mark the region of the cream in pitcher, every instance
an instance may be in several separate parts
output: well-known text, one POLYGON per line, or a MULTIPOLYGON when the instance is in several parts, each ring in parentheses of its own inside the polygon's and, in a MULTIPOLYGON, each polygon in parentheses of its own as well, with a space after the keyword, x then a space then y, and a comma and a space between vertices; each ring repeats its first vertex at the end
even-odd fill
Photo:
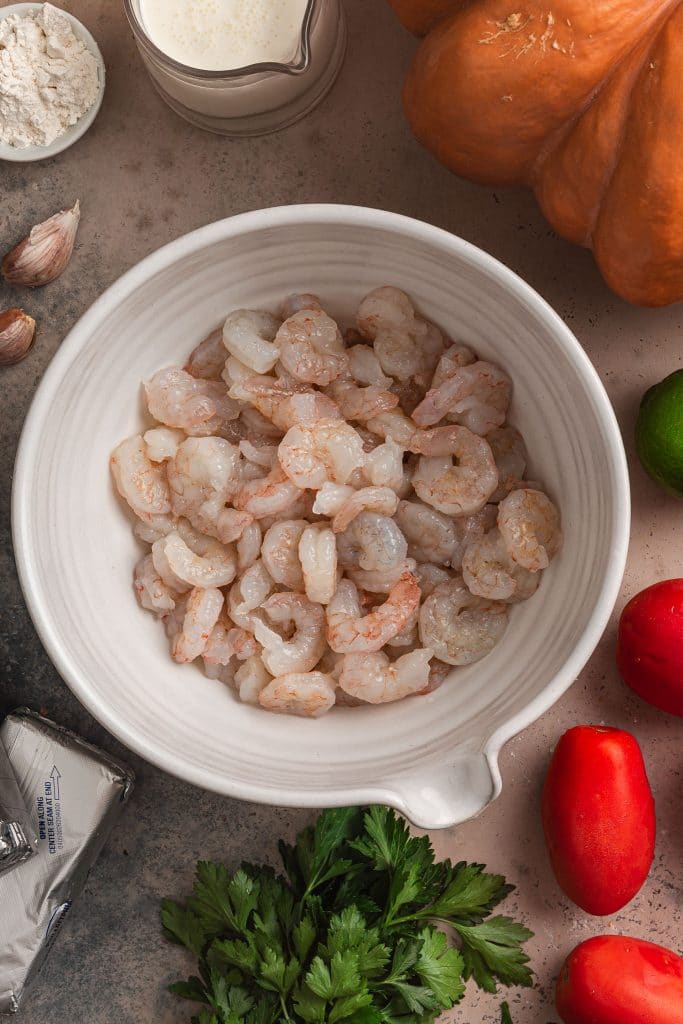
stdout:
POLYGON ((189 67, 205 70, 229 70, 266 62, 287 63, 296 55, 308 0, 141 0, 140 6, 143 23, 152 41, 171 58, 189 67))

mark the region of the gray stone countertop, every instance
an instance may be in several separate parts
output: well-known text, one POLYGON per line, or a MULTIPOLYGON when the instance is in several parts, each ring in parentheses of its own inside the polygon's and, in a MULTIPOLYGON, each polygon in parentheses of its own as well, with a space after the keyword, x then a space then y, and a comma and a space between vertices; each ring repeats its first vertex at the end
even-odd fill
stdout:
MULTIPOLYGON (((10 532, 10 489, 13 461, 23 419, 45 367, 72 325, 110 283, 149 252, 191 229, 229 215, 263 206, 316 201, 378 206, 431 222, 471 240, 513 268, 550 302, 576 334, 596 366, 614 404, 626 440, 632 471, 634 514, 629 565, 613 621, 582 677, 552 710, 508 745, 502 757, 503 795, 479 819, 432 837, 440 855, 483 861, 519 886, 507 905, 537 933, 529 947, 539 981, 533 990, 511 990, 509 996, 515 1024, 546 1024, 556 1020, 551 991, 561 960, 575 943, 597 932, 625 932, 677 947, 681 934, 683 832, 681 807, 682 723, 640 703, 620 682, 614 665, 615 619, 627 599, 646 584, 682 573, 681 505, 650 484, 633 457, 632 432, 638 401, 644 389, 682 364, 681 306, 657 311, 637 310, 619 301, 601 281, 589 253, 563 242, 547 227, 528 191, 477 187, 449 175, 413 140, 400 111, 400 85, 414 46, 382 0, 347 0, 349 41, 347 61, 334 90, 314 113, 292 129, 269 137, 234 142, 202 132, 181 121, 161 101, 146 78, 119 0, 73 0, 65 5, 91 29, 100 44, 108 69, 108 86, 101 113, 88 135, 71 150, 42 164, 0 164, 0 245, 3 252, 37 222, 80 197, 83 215, 77 251, 68 272, 51 287, 18 297, 40 323, 37 343, 25 362, 1 371, 0 512, 0 711, 22 704, 38 708, 133 765, 139 779, 132 803, 96 866, 19 1018, 25 1024, 60 1024, 85 1018, 100 1024, 173 1024, 189 1020, 191 1009, 166 993, 165 984, 193 967, 190 958, 164 942, 157 923, 160 897, 186 893, 196 858, 274 860, 278 836, 292 836, 311 813, 250 805, 204 793, 159 771, 124 750, 79 705, 46 657, 27 613, 14 569, 10 532), (641 743, 657 803, 659 833, 654 867, 640 894, 619 915, 593 920, 567 902, 549 872, 539 822, 539 793, 551 749, 564 729, 577 723, 606 723, 632 730, 641 743)), ((499 1021, 498 998, 472 991, 448 1019, 473 1024, 499 1021)), ((0 285, 0 309, 18 300, 0 285)))

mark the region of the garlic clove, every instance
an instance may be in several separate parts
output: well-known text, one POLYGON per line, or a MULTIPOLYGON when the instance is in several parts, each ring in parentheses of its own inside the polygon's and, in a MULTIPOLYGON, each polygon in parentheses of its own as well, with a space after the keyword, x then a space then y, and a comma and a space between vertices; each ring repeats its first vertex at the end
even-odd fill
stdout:
POLYGON ((19 308, 11 308, 5 311, 0 312, 0 366, 13 364, 21 360, 28 352, 34 339, 36 327, 36 321, 19 308))
POLYGON ((33 227, 29 235, 5 256, 2 262, 2 273, 9 284, 22 287, 36 287, 45 285, 55 280, 65 269, 72 255, 76 234, 80 219, 80 205, 78 200, 72 209, 61 211, 44 222, 33 227))

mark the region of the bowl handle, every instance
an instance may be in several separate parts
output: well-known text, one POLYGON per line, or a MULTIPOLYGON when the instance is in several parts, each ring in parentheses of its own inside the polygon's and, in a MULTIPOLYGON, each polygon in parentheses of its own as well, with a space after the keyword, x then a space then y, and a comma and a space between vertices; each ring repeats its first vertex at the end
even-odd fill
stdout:
POLYGON ((390 798, 386 801, 406 816, 414 825, 427 830, 446 828, 463 822, 481 813, 500 793, 502 785, 499 767, 495 756, 482 753, 473 753, 463 756, 449 765, 428 767, 420 773, 393 779, 387 786, 390 798))

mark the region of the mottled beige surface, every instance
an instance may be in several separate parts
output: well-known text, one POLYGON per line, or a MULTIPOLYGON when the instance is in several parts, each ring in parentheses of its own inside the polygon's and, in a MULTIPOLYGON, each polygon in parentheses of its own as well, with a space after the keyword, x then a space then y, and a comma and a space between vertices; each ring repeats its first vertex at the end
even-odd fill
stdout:
MULTIPOLYGON (((21 422, 40 375, 68 329, 103 289, 144 255, 190 229, 240 211, 282 203, 332 201, 383 207, 430 221, 482 246, 523 276, 560 312, 590 354, 613 400, 625 436, 633 473, 634 519, 629 565, 619 606, 646 583, 682 573, 681 504, 663 495, 647 480, 633 458, 632 432, 638 400, 644 388, 682 364, 681 307, 659 311, 636 310, 617 300, 601 282, 589 254, 562 242, 548 229, 526 191, 482 189, 453 178, 413 141, 400 111, 400 85, 414 43, 394 21, 383 0, 347 0, 350 36, 347 62, 335 90, 310 118, 279 136, 236 142, 204 134, 179 120, 154 93, 142 69, 118 0, 77 0, 66 5, 87 24, 100 43, 110 75, 102 111, 92 131, 77 147, 44 164, 0 166, 0 240, 3 250, 37 220, 79 197, 84 211, 78 249, 68 275, 36 295, 11 296, 0 287, 0 305, 21 300, 40 322, 39 341, 27 361, 1 374, 3 408, 0 491, 0 580, 3 614, 0 629, 1 706, 43 705, 55 716, 118 754, 122 750, 74 701, 44 656, 23 607, 10 556, 8 478, 21 422)), ((506 908, 521 915, 537 933, 529 948, 539 977, 536 989, 509 993, 515 1024, 547 1024, 558 1019, 552 1007, 552 985, 562 958, 576 942, 602 930, 638 935, 675 946, 681 944, 681 873, 683 850, 681 783, 683 722, 653 711, 628 694, 614 670, 614 623, 581 679, 552 711, 508 746, 502 758, 504 794, 479 820, 433 837, 441 855, 485 861, 520 886, 506 908), (552 881, 537 820, 539 793, 550 750, 565 727, 581 722, 607 723, 633 730, 641 742, 657 802, 659 832, 655 865, 641 893, 620 915, 596 922, 569 905, 552 881)), ((140 777, 135 801, 95 871, 20 1019, 26 1024, 56 1024, 86 1017, 98 1024, 174 1024, 189 1019, 189 1009, 164 993, 162 984, 190 962, 159 939, 156 916, 159 895, 183 892, 196 856, 222 857, 233 864, 242 858, 274 857, 276 836, 293 832, 309 815, 235 803, 195 791, 129 756, 140 777)), ((499 1021, 496 998, 472 992, 449 1019, 470 1024, 499 1021)))

